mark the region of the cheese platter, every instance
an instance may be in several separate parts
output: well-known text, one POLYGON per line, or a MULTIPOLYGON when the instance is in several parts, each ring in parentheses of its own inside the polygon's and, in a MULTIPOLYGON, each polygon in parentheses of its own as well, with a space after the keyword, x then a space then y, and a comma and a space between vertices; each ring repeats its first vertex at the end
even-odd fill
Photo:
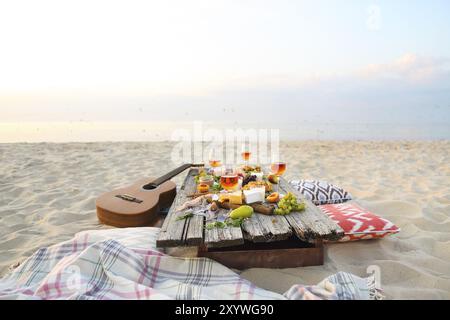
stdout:
POLYGON ((281 215, 288 214, 293 211, 300 212, 304 210, 306 206, 305 201, 299 201, 294 194, 290 193, 285 194, 275 191, 277 185, 280 177, 272 173, 264 173, 260 166, 252 166, 246 165, 232 169, 204 168, 200 169, 194 180, 197 184, 196 192, 188 196, 194 198, 202 196, 207 196, 211 204, 221 208, 234 210, 242 206, 248 206, 252 207, 254 212, 269 215, 276 214, 281 215), (208 180, 208 184, 204 183, 208 180))
POLYGON ((156 244, 161 248, 192 246, 198 247, 198 256, 211 258, 228 266, 237 268, 254 267, 287 267, 313 265, 323 264, 322 240, 339 240, 343 235, 343 230, 319 209, 291 186, 282 176, 286 168, 286 163, 277 163, 264 170, 259 165, 224 166, 217 160, 216 166, 193 168, 189 171, 162 225, 156 244))

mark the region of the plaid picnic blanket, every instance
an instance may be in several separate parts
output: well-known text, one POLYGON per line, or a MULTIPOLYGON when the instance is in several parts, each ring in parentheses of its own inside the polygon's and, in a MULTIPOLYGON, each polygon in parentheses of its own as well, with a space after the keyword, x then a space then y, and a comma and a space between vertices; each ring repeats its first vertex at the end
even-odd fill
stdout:
POLYGON ((371 278, 362 278, 346 273, 338 273, 313 286, 294 285, 283 295, 257 287, 231 270, 212 260, 205 258, 180 258, 167 255, 155 247, 159 228, 125 228, 79 232, 71 240, 45 248, 40 249, 0 281, 0 298, 5 299, 250 299, 371 299, 379 297, 371 278))

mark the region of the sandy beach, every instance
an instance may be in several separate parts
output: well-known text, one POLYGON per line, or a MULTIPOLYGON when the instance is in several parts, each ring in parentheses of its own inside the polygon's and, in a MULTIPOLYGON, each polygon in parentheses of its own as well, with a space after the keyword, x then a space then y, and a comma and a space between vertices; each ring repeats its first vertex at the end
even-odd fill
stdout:
MULTIPOLYGON (((281 143, 280 151, 289 166, 285 177, 289 179, 309 178, 322 179, 347 189, 361 204, 398 225, 403 230, 398 234, 386 239, 327 245, 324 266, 273 270, 269 269, 251 269, 242 271, 241 275, 262 288, 282 293, 295 283, 313 284, 338 271, 346 271, 365 277, 368 265, 380 266, 382 286, 387 299, 450 299, 450 141, 420 142, 332 142, 306 141, 281 143)), ((105 228, 97 222, 94 200, 101 193, 130 183, 144 176, 157 175, 174 167, 169 161, 172 145, 166 142, 142 143, 115 142, 111 143, 72 143, 0 144, 0 275, 6 274, 11 266, 20 262, 39 248, 69 239, 78 231, 105 228)), ((174 180, 179 184, 182 180, 182 175, 174 180)))

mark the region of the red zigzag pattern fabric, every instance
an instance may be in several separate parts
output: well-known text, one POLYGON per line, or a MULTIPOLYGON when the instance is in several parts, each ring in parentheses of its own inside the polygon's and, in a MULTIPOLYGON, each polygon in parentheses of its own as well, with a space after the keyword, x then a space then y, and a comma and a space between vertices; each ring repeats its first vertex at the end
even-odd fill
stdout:
POLYGON ((340 226, 345 231, 345 236, 339 241, 342 242, 367 239, 380 238, 399 232, 400 230, 397 226, 390 221, 379 216, 363 208, 352 202, 346 202, 348 203, 322 205, 318 207, 340 226))

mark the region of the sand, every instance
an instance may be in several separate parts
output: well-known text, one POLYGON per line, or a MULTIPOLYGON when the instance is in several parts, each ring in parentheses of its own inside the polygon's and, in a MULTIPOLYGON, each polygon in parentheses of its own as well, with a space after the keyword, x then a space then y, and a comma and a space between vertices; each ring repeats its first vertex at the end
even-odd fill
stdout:
MULTIPOLYGON (((324 266, 273 270, 269 269, 250 269, 241 272, 242 276, 263 288, 282 293, 294 283, 312 284, 337 271, 347 271, 362 276, 366 276, 366 268, 371 265, 380 266, 382 286, 387 299, 450 299, 450 141, 430 142, 288 142, 281 145, 281 153, 288 163, 287 178, 319 178, 344 187, 363 205, 398 225, 403 230, 397 235, 380 240, 327 245, 324 266)), ((171 150, 171 143, 77 143, 55 144, 41 143, 37 144, 0 144, 0 275, 4 275, 9 267, 23 260, 37 249, 70 238, 78 231, 105 227, 98 224, 94 203, 96 196, 105 191, 121 186, 145 176, 168 170, 173 166, 168 161, 171 150)), ((182 176, 175 179, 180 184, 182 176)))

